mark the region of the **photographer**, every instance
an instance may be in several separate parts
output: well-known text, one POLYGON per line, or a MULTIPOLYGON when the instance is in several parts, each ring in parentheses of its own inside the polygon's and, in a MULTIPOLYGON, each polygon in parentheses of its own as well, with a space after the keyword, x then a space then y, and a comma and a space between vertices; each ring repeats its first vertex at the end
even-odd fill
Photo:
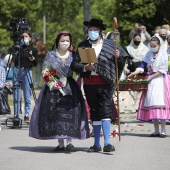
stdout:
POLYGON ((35 48, 31 46, 32 37, 31 32, 30 33, 27 29, 22 35, 23 39, 22 37, 21 43, 22 45, 19 49, 18 54, 15 50, 14 65, 13 79, 14 89, 14 113, 16 117, 18 117, 20 113, 21 101, 21 87, 23 90, 25 107, 24 121, 28 122, 29 120, 29 116, 31 105, 31 90, 30 85, 32 82, 32 67, 37 65, 37 58, 38 54, 36 49, 35 48))
POLYGON ((145 26, 138 23, 136 23, 135 22, 134 27, 130 32, 129 35, 129 39, 132 40, 134 35, 136 34, 140 34, 141 35, 141 39, 143 43, 147 46, 148 46, 149 41, 151 37, 149 33, 147 31, 145 26))
POLYGON ((149 33, 147 32, 146 28, 147 27, 143 25, 139 28, 141 31, 141 39, 143 43, 147 46, 149 45, 149 41, 151 37, 149 33))

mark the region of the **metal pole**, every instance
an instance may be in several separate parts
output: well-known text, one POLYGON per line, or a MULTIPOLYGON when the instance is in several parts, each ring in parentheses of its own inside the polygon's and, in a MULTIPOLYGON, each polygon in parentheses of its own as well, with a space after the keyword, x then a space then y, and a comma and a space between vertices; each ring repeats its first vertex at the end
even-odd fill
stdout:
POLYGON ((43 18, 43 43, 46 44, 46 15, 44 15, 43 18))

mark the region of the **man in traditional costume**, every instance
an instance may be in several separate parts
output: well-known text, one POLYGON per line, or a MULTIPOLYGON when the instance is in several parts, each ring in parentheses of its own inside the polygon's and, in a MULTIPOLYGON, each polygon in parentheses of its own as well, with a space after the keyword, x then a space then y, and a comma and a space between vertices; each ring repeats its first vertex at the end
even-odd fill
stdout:
POLYGON ((112 98, 115 87, 116 74, 115 63, 115 57, 118 58, 118 64, 119 70, 123 70, 124 65, 125 61, 124 58, 127 54, 119 45, 117 50, 114 51, 114 41, 107 39, 103 39, 102 34, 102 30, 106 30, 106 26, 102 20, 94 19, 89 20, 91 21, 84 21, 84 25, 88 27, 88 38, 79 44, 78 47, 85 48, 94 48, 98 62, 97 64, 90 63, 92 64, 82 63, 78 52, 76 57, 73 61, 71 67, 76 72, 80 73, 80 76, 84 78, 84 90, 87 101, 90 108, 91 118, 93 124, 94 136, 94 145, 90 147, 89 152, 97 152, 101 151, 100 140, 100 136, 101 126, 103 131, 104 137, 104 144, 103 151, 108 152, 115 151, 115 147, 110 144, 110 129, 112 114, 112 98))

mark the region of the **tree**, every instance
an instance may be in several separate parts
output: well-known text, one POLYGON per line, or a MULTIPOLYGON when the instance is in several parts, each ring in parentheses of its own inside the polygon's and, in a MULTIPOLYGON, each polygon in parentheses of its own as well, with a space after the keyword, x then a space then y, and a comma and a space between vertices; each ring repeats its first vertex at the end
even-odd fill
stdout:
POLYGON ((0 12, 0 33, 2 42, 1 40, 0 43, 0 48, 4 47, 7 49, 7 53, 8 52, 12 51, 10 50, 13 44, 13 40, 11 38, 12 34, 13 36, 13 31, 16 31, 15 30, 15 29, 12 31, 7 31, 7 29, 10 25, 14 18, 25 18, 28 16, 29 10, 29 9, 33 10, 33 8, 31 4, 34 2, 34 3, 36 7, 36 1, 34 0, 27 1, 21 0, 9 0, 11 1, 0 0, 1 11, 0 12))
POLYGON ((150 34, 152 34, 152 31, 156 26, 165 24, 166 23, 170 23, 170 16, 169 9, 170 7, 166 4, 168 4, 168 0, 156 0, 158 1, 152 0, 130 0, 132 1, 126 0, 116 0, 116 12, 115 10, 118 19, 119 25, 119 30, 121 33, 121 42, 124 46, 128 44, 129 44, 129 42, 128 35, 133 26, 134 23, 141 23, 141 24, 146 26, 150 34))
POLYGON ((113 31, 113 17, 117 17, 118 21, 119 29, 120 34, 121 32, 121 45, 126 46, 129 42, 128 35, 131 29, 132 29, 133 23, 138 22, 146 26, 150 34, 154 27, 156 26, 170 23, 170 12, 169 0, 128 0, 104 0, 99 2, 98 0, 84 0, 80 1, 70 0, 31 0, 27 1, 23 0, 12 0, 8 1, 4 0, 0 0, 0 4, 1 8, 0 13, 0 36, 1 34, 0 48, 5 47, 7 48, 12 46, 13 42, 10 37, 10 32, 6 30, 10 23, 11 19, 18 18, 26 18, 30 24, 30 28, 31 32, 36 32, 40 34, 41 38, 43 37, 43 16, 46 15, 46 30, 47 38, 46 45, 48 50, 50 50, 58 32, 62 30, 66 30, 70 31, 73 36, 73 44, 76 49, 78 43, 84 39, 84 31, 83 20, 90 20, 91 18, 95 18, 102 19, 107 26, 106 32, 113 31))
POLYGON ((113 17, 115 17, 115 8, 116 8, 115 4, 115 0, 106 0, 100 1, 100 4, 98 0, 92 0, 90 1, 91 3, 91 12, 92 18, 102 19, 105 24, 107 25, 107 29, 106 32, 112 31, 113 29, 113 17))

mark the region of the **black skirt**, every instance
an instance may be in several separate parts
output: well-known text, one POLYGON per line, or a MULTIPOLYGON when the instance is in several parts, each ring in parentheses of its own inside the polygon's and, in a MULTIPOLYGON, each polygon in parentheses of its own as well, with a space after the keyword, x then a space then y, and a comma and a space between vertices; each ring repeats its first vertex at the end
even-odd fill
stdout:
MULTIPOLYGON (((69 95, 63 96, 59 91, 59 90, 50 91, 48 86, 46 86, 44 91, 40 105, 40 107, 38 119, 38 130, 40 137, 59 136, 69 136, 73 138, 76 138, 81 139, 81 122, 83 121, 87 122, 87 114, 83 96, 82 95, 81 91, 78 86, 74 79, 70 78, 68 78, 68 82, 71 88, 72 94, 73 95, 69 95)), ((88 128, 88 124, 86 127, 88 128)))

